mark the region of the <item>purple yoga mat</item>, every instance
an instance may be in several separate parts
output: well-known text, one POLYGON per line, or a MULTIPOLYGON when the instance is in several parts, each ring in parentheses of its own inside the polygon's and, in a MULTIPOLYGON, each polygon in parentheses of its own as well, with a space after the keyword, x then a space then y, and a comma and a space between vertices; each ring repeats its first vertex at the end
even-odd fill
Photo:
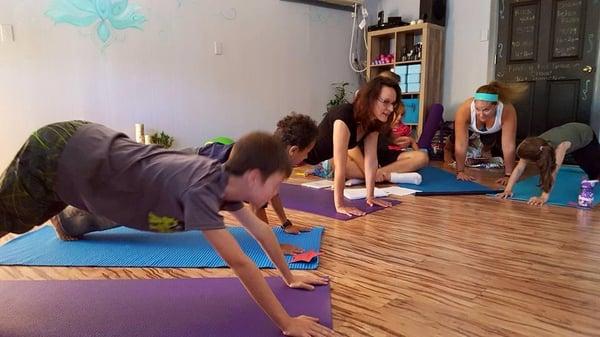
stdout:
MULTIPOLYGON (((324 216, 341 220, 351 220, 357 216, 350 217, 336 212, 334 202, 333 191, 328 189, 317 189, 291 184, 284 183, 280 185, 279 194, 284 207, 324 216)), ((355 207, 367 213, 371 213, 385 208, 378 206, 369 207, 366 203, 364 199, 360 200, 345 200, 346 205, 355 207)), ((396 206, 401 201, 390 199, 386 199, 396 206)))
MULTIPOLYGON (((281 332, 252 300, 237 278, 206 278, 200 279, 142 280, 48 281, 0 281, 0 337, 91 337, 95 336, 110 337, 176 337, 282 336, 281 332)), ((331 327, 330 286, 321 286, 312 291, 290 289, 276 276, 266 280, 290 315, 295 316, 302 314, 318 317, 323 325, 331 327)))

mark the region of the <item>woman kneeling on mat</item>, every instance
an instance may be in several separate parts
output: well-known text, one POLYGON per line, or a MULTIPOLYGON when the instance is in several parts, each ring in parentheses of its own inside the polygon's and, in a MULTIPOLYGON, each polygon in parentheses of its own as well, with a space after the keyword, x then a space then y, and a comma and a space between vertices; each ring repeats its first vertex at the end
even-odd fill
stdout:
POLYGON ((502 185, 506 184, 515 164, 515 149, 517 122, 516 111, 512 103, 520 94, 523 90, 519 87, 508 86, 498 81, 493 81, 486 85, 479 87, 473 97, 468 99, 459 107, 455 117, 455 130, 446 143, 444 151, 444 158, 447 163, 455 159, 456 163, 456 179, 472 181, 476 178, 465 172, 465 161, 469 138, 472 133, 478 134, 483 145, 483 156, 489 157, 502 154, 504 160, 505 176, 495 181, 502 185))
POLYGON ((392 206, 388 201, 374 199, 374 187, 377 170, 377 144, 379 133, 389 128, 394 118, 394 113, 400 105, 400 90, 396 81, 386 78, 377 77, 366 84, 360 89, 357 99, 351 104, 343 104, 329 111, 319 125, 319 132, 315 146, 309 153, 305 162, 314 165, 333 157, 334 167, 334 201, 337 212, 349 215, 364 215, 364 212, 354 207, 349 207, 345 205, 343 194, 345 181, 347 176, 348 149, 356 147, 360 141, 364 139, 365 149, 365 157, 364 161, 367 196, 366 202, 369 206, 378 205, 385 207, 392 206))
POLYGON ((517 147, 517 154, 520 159, 518 164, 512 173, 504 192, 497 194, 501 198, 508 198, 512 196, 512 189, 524 171, 528 163, 534 163, 540 172, 540 184, 543 193, 538 197, 530 197, 528 204, 537 206, 542 205, 547 201, 558 171, 566 154, 572 154, 575 160, 588 176, 589 179, 600 179, 600 145, 594 132, 590 126, 580 123, 569 123, 549 130, 536 137, 527 138, 517 147))

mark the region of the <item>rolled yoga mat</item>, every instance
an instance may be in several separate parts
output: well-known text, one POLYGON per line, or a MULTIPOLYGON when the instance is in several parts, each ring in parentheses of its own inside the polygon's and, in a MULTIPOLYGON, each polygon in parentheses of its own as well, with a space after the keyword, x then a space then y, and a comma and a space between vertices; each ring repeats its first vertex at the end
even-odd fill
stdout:
MULTIPOLYGON (((0 335, 4 337, 72 337, 95 336, 160 337, 238 336, 253 337, 283 336, 281 331, 253 301, 237 278, 204 278, 198 279, 142 280, 43 281, 0 281, 0 293, 2 297, 0 308, 0 335)), ((290 315, 309 315, 319 318, 320 324, 332 327, 330 293, 330 286, 318 286, 312 291, 297 290, 287 287, 279 277, 268 277, 267 282, 290 315)))
MULTIPOLYGON (((315 189, 298 185, 284 183, 280 185, 279 195, 282 201, 283 207, 342 220, 351 220, 357 216, 349 216, 342 214, 336 212, 334 201, 333 190, 325 189, 315 189)), ((366 203, 364 199, 360 200, 349 200, 345 200, 347 206, 355 207, 367 213, 371 213, 385 208, 378 206, 369 207, 366 203)), ((394 205, 401 203, 399 201, 391 199, 386 199, 394 205)))
MULTIPOLYGON (((200 231, 190 231, 164 234, 139 231, 123 227, 86 234, 82 240, 74 241, 62 241, 57 238, 53 226, 44 226, 39 229, 19 236, 0 246, 0 265, 57 266, 141 267, 204 268, 228 267, 226 263, 216 252, 204 237, 200 231)), ((240 245, 242 249, 256 264, 260 268, 274 268, 273 264, 258 244, 243 227, 227 227, 240 245)), ((272 229, 281 243, 288 243, 307 250, 319 251, 323 227, 314 227, 311 231, 294 235, 285 233, 281 228, 277 227, 272 229)), ((291 263, 292 256, 285 256, 290 269, 317 269, 320 257, 316 257, 310 263, 302 262, 291 263)))
MULTIPOLYGON (((564 166, 559 169, 556 181, 552 189, 547 203, 552 205, 576 207, 580 189, 581 181, 586 178, 586 173, 577 166, 564 166)), ((521 201, 528 201, 531 197, 541 195, 541 189, 537 186, 539 183, 539 174, 520 181, 513 187, 513 195, 511 199, 521 201)), ((593 206, 596 206, 600 201, 600 184, 596 184, 594 188, 594 199, 593 206)))
POLYGON ((478 183, 469 181, 461 181, 457 180, 455 174, 443 170, 439 168, 429 166, 417 171, 422 177, 422 181, 420 185, 406 184, 398 184, 398 186, 411 189, 421 190, 414 195, 420 196, 443 195, 478 195, 494 193, 501 191, 492 189, 478 183))

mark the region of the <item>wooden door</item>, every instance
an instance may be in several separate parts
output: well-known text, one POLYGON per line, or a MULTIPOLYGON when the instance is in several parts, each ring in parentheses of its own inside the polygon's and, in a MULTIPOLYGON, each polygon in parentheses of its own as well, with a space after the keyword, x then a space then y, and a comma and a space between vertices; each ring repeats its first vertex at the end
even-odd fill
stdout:
POLYGON ((528 90, 524 98, 515 104, 518 117, 518 127, 517 136, 519 140, 528 136, 537 135, 550 128, 566 123, 575 121, 589 124, 594 83, 599 29, 600 0, 499 0, 498 19, 498 42, 496 52, 496 79, 506 82, 519 82, 527 84, 528 90))

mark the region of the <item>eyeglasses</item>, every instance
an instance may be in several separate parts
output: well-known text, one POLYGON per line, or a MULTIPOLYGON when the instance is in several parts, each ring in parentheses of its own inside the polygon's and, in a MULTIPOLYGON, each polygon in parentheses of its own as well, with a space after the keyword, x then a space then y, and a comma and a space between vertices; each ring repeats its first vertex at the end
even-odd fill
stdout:
POLYGON ((395 107, 393 106, 397 103, 396 102, 392 102, 387 100, 385 100, 380 97, 378 97, 377 100, 385 106, 388 107, 386 106, 395 107))

